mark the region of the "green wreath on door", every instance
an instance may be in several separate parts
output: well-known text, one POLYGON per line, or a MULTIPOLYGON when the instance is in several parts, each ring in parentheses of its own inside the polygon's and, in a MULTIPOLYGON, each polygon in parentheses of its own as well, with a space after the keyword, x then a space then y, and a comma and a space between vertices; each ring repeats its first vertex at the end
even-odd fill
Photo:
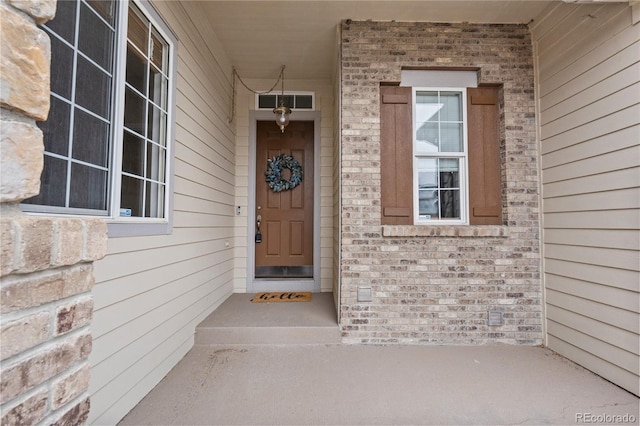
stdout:
POLYGON ((266 181, 273 192, 279 192, 293 189, 301 183, 303 179, 303 172, 302 167, 296 159, 289 155, 285 154, 281 154, 268 160, 267 170, 265 171, 266 181), (284 178, 282 172, 286 169, 290 170, 291 174, 288 180, 284 178))

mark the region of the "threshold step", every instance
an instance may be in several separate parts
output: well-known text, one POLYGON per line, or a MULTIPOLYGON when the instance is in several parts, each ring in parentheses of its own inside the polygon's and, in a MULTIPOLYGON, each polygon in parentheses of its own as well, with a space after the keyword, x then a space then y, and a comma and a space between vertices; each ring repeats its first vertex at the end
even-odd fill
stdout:
POLYGON ((313 293, 309 302, 270 303, 252 303, 253 294, 237 293, 232 295, 196 327, 195 344, 200 345, 231 344, 327 344, 341 343, 341 334, 337 322, 333 293, 313 293))

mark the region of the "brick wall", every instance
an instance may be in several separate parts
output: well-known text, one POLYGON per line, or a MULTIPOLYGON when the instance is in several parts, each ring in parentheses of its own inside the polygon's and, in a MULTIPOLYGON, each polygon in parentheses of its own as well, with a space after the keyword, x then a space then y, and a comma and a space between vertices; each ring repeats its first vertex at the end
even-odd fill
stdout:
POLYGON ((540 344, 543 340, 539 245, 538 174, 534 100, 533 58, 529 31, 526 25, 488 25, 344 21, 341 27, 342 94, 341 161, 342 206, 341 211, 341 324, 344 342, 481 344, 485 343, 540 344), (379 85, 384 82, 399 82, 402 67, 458 67, 478 70, 479 83, 501 84, 503 88, 501 157, 503 189, 503 226, 381 226, 380 197, 380 144, 379 85), (372 302, 357 302, 358 287, 372 287, 372 302), (503 312, 503 325, 488 326, 489 310, 503 312))
POLYGON ((100 220, 23 215, 19 208, 19 202, 39 193, 43 159, 43 136, 35 121, 46 119, 49 108, 50 43, 48 36, 36 26, 50 19, 55 15, 56 0, 2 0, 0 4, 0 85, 0 283, 0 425, 45 424, 81 424, 86 420, 89 410, 89 369, 88 358, 92 342, 89 326, 92 318, 93 300, 91 291, 93 284, 92 263, 106 254, 106 224, 100 220))

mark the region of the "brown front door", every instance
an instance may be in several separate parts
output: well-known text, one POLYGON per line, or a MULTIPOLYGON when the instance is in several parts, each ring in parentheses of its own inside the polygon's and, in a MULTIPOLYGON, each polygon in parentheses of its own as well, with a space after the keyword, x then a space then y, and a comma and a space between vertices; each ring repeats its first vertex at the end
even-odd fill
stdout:
MULTIPOLYGON (((313 276, 313 165, 314 123, 310 121, 291 121, 283 134, 273 121, 257 121, 256 174, 256 232, 255 255, 255 278, 309 278, 313 276), (302 182, 293 188, 276 192, 270 188, 265 175, 269 165, 269 160, 283 154, 293 157, 301 167, 303 176, 302 182)), ((291 170, 281 167, 283 181, 290 181, 291 170)))

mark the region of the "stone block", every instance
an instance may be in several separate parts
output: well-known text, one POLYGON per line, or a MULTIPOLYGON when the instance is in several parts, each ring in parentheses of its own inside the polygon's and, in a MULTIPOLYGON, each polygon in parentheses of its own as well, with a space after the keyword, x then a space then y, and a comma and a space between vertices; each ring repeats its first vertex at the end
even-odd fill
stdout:
POLYGON ((78 396, 87 391, 89 386, 90 372, 90 368, 88 362, 78 370, 72 372, 59 379, 52 382, 52 394, 51 407, 55 410, 63 406, 71 401, 78 396))
POLYGON ((21 273, 43 270, 50 267, 53 247, 53 219, 30 216, 24 216, 22 217, 15 217, 14 221, 18 224, 20 233, 19 252, 21 256, 20 271, 21 273))
POLYGON ((0 359, 3 360, 46 341, 48 339, 50 330, 51 316, 49 312, 44 311, 33 314, 14 321, 9 322, 0 326, 0 359))
POLYGON ((95 280, 93 274, 93 264, 79 264, 65 270, 62 274, 63 281, 62 296, 64 297, 68 297, 90 291, 93 287, 95 280))
POLYGON ((83 260, 86 261, 93 261, 101 259, 106 256, 108 239, 107 232, 107 222, 101 219, 84 219, 85 231, 85 246, 83 260))
POLYGON ((10 408, 5 409, 0 420, 0 424, 5 425, 32 425, 39 424, 45 415, 47 407, 47 393, 46 389, 42 389, 30 397, 10 408))
POLYGON ((72 265, 80 262, 83 256, 84 238, 84 228, 82 219, 61 218, 54 221, 54 239, 52 258, 52 266, 59 266, 72 265))
POLYGON ((16 268, 14 267, 15 261, 15 231, 13 227, 13 221, 2 216, 0 219, 0 277, 4 276, 12 272, 16 268))
POLYGON ((90 324, 92 318, 93 308, 93 297, 87 296, 75 300, 70 303, 60 306, 56 309, 55 328, 55 334, 58 335, 63 334, 81 327, 90 324))
POLYGON ((17 275, 6 277, 0 280, 0 313, 4 314, 22 309, 26 309, 39 306, 62 298, 64 288, 65 284, 62 272, 57 271, 39 274, 35 276, 27 275, 17 275))
POLYGON ((57 1, 55 0, 7 0, 12 6, 30 15, 34 19, 36 23, 41 24, 51 19, 55 16, 57 1))
POLYGON ((50 100, 50 40, 46 33, 18 12, 8 7, 1 3, 0 24, 0 77, 0 105, 12 109, 20 111, 32 118, 43 121, 47 118, 50 100))
POLYGON ((79 264, 69 268, 33 274, 8 276, 0 279, 0 313, 4 314, 22 309, 27 309, 39 306, 65 298, 84 293, 89 292, 94 285, 93 268, 92 264, 79 264))
MULTIPOLYGON (((18 202, 38 194, 40 190, 40 179, 43 168, 43 155, 44 151, 42 131, 34 124, 21 122, 2 120, 0 126, 0 203, 18 202)), ((4 75, 2 75, 2 92, 5 91, 4 75)))

